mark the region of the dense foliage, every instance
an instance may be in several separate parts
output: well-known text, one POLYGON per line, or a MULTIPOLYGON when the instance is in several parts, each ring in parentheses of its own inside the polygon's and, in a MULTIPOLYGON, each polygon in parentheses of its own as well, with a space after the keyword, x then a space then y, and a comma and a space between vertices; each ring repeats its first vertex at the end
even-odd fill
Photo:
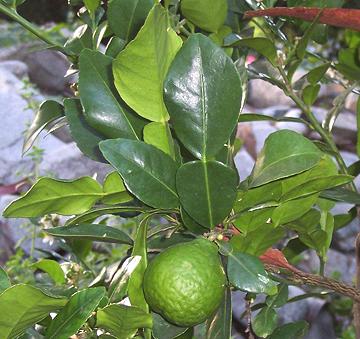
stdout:
MULTIPOLYGON (((267 338, 296 338, 305 335, 308 324, 304 321, 278 326, 277 309, 288 302, 288 285, 297 282, 340 293, 359 302, 360 291, 323 276, 329 247, 334 233, 355 218, 360 198, 353 181, 359 170, 358 163, 347 168, 330 133, 349 92, 359 93, 360 65, 360 34, 354 30, 335 29, 324 24, 321 9, 306 22, 295 18, 273 19, 269 17, 247 20, 243 18, 246 11, 275 6, 277 1, 228 0, 191 0, 137 0, 84 0, 79 16, 82 23, 63 47, 54 41, 46 33, 17 14, 16 7, 25 0, 0 0, 0 11, 12 18, 53 48, 65 54, 72 63, 70 73, 78 73, 78 82, 73 85, 74 95, 61 103, 50 100, 42 104, 25 138, 24 152, 30 149, 35 139, 44 128, 59 128, 66 122, 77 145, 86 156, 96 161, 110 164, 114 169, 101 184, 92 177, 64 180, 41 176, 28 191, 4 210, 5 217, 31 218, 34 223, 46 224, 45 233, 56 238, 60 251, 49 252, 47 258, 26 265, 30 272, 38 271, 36 281, 11 281, 4 269, 0 273, 0 332, 2 338, 67 338, 75 334, 91 338, 222 338, 231 338, 231 290, 245 291, 247 308, 262 309, 251 321, 250 335, 267 338), (187 242, 200 237, 216 242, 228 280, 222 304, 210 318, 194 327, 182 328, 168 322, 149 308, 143 293, 143 278, 149 259, 171 245, 187 242), (235 134, 243 121, 290 121, 307 125, 322 138, 313 141, 294 131, 282 130, 268 136, 249 177, 242 177, 241 166, 238 173, 233 160, 241 145, 235 134), (274 117, 242 111, 246 100, 248 78, 260 78, 280 88, 302 110, 304 118, 274 117), (336 82, 345 88, 322 123, 317 120, 311 109, 323 82, 336 82), (307 248, 316 251, 320 261, 319 275, 307 275, 291 266, 307 248), (344 48, 327 54, 318 46, 327 42, 328 37, 339 40, 344 48), (331 211, 337 202, 347 202, 355 205, 346 215, 333 215, 331 211), (300 67, 307 71, 294 82, 294 74, 300 67), (252 306, 256 295, 265 295, 262 302, 252 306), (248 53, 256 56, 256 62, 247 64, 248 53), (60 222, 57 215, 68 216, 60 222), (281 251, 268 249, 278 247, 281 251)), ((346 1, 287 0, 288 7, 342 7, 346 1)))

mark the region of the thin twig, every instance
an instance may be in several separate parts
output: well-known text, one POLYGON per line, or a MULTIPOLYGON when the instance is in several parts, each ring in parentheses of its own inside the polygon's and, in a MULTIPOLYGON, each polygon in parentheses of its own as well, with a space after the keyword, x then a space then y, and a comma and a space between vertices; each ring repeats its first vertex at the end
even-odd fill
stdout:
POLYGON ((274 265, 266 264, 264 266, 267 271, 274 274, 286 276, 287 280, 297 285, 306 285, 318 287, 326 289, 350 298, 360 304, 360 290, 354 287, 330 278, 314 274, 308 273, 295 269, 290 271, 286 269, 280 268, 274 265))

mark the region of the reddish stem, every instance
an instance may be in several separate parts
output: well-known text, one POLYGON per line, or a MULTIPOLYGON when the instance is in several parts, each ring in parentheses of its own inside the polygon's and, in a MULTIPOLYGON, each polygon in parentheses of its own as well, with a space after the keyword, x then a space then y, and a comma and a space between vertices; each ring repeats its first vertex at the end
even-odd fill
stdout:
POLYGON ((360 10, 356 9, 328 8, 291 7, 277 7, 262 10, 250 11, 245 12, 244 18, 262 17, 265 16, 275 17, 280 16, 291 17, 311 22, 315 20, 319 14, 318 22, 325 24, 339 27, 348 28, 355 30, 360 31, 360 10))

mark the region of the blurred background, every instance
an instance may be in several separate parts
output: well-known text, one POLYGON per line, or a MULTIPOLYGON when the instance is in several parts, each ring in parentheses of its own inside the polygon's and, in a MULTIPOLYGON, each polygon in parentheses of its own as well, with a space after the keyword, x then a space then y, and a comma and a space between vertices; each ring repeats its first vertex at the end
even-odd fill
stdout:
MULTIPOLYGON (((27 154, 22 155, 23 138, 41 102, 50 98, 61 100, 65 96, 73 96, 71 85, 75 80, 74 75, 65 77, 71 65, 62 54, 54 50, 45 49, 43 44, 17 24, 0 15, 0 212, 38 177, 44 175, 67 179, 86 175, 95 176, 101 181, 110 170, 106 165, 95 162, 83 156, 73 141, 65 125, 53 132, 45 131, 27 154)), ((31 258, 52 255, 59 244, 47 236, 35 224, 39 220, 17 219, 6 220, 0 216, 0 265, 5 266, 13 282, 32 283, 34 270, 31 266, 31 258)), ((286 306, 280 310, 282 323, 305 319, 312 324, 309 338, 338 338, 355 338, 350 326, 351 301, 334 295, 330 303, 325 299, 314 296, 286 306)), ((32 22, 44 27, 54 40, 64 43, 80 24, 77 17, 80 6, 77 1, 72 1, 70 7, 66 0, 30 0, 18 7, 19 13, 32 22)), ((235 159, 242 180, 250 174, 255 160, 267 136, 278 129, 291 129, 310 137, 317 137, 306 126, 289 122, 262 122, 242 123, 237 135, 243 145, 235 159)), ((272 116, 302 117, 301 112, 295 108, 291 100, 277 88, 259 79, 252 79, 250 83, 245 113, 260 113, 272 116)), ((355 273, 354 240, 360 226, 357 218, 349 225, 336 233, 330 250, 326 274, 351 284, 355 273)), ((357 135, 356 110, 357 94, 351 93, 347 97, 334 129, 335 139, 348 166, 358 160, 355 149, 357 135)), ((350 41, 360 42, 360 35, 331 28, 328 38, 320 44, 314 44, 314 51, 335 59, 339 51, 350 41)), ((330 82, 322 85, 319 96, 312 109, 320 122, 336 97, 344 91, 342 86, 330 82)), ((242 293, 238 292, 239 303, 234 302, 234 326, 240 339, 245 326, 239 319, 244 310, 242 293)), ((316 271, 318 264, 316 256, 310 250, 301 257, 301 268, 309 272, 316 271)), ((298 287, 290 287, 290 299, 302 294, 303 290, 298 287)), ((59 222, 55 217, 39 221, 42 227, 59 222)), ((345 7, 360 8, 360 0, 345 1, 345 7)), ((346 213, 351 205, 338 204, 336 214, 346 213)), ((123 251, 111 248, 105 251, 100 247, 98 260, 100 256, 123 251)), ((255 62, 257 67, 262 66, 256 55, 249 55, 247 64, 255 62)), ((297 79, 308 71, 304 70, 295 75, 297 79)), ((278 1, 279 6, 287 1, 278 1)), ((360 180, 356 183, 360 189, 360 180)))

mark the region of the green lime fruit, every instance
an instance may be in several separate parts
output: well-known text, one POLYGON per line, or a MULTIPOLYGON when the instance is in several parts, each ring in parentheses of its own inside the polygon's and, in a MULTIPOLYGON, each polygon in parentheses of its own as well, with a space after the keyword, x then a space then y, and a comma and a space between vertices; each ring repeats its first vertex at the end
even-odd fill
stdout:
POLYGON ((174 245, 155 257, 149 264, 145 272, 143 285, 145 297, 152 310, 160 314, 168 321, 176 325, 183 327, 189 327, 201 323, 211 316, 220 305, 224 296, 226 281, 226 277, 218 253, 216 245, 204 239, 198 239, 188 242, 174 245))

